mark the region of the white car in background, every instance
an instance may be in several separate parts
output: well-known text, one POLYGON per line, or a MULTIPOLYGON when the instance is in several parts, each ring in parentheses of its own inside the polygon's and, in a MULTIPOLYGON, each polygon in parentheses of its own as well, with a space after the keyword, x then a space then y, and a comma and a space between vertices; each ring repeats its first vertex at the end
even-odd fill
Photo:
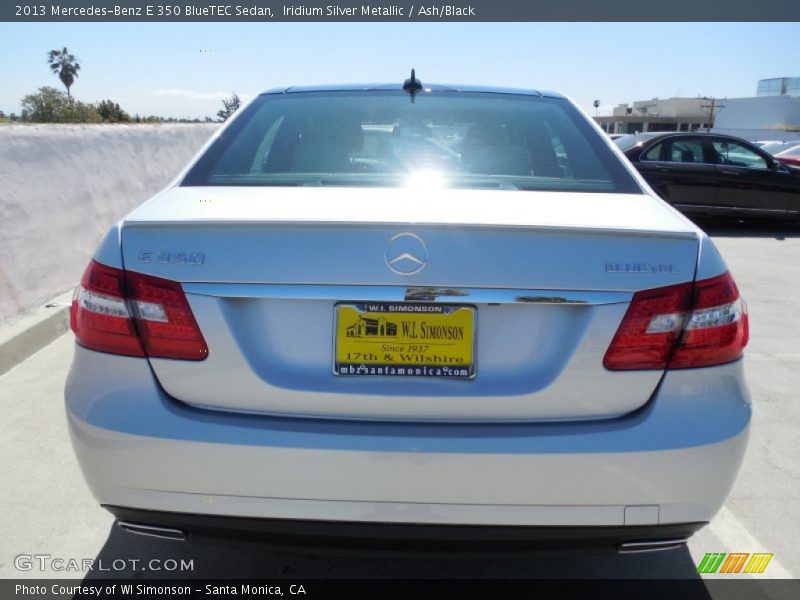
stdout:
POLYGON ((800 145, 800 141, 796 140, 794 141, 770 142, 765 144, 761 146, 762 150, 774 156, 780 153, 793 148, 800 145))
POLYGON ((103 240, 76 291, 71 320, 78 345, 65 393, 73 446, 92 492, 128 531, 171 538, 238 533, 298 543, 434 545, 480 541, 483 546, 611 544, 625 551, 675 548, 714 516, 731 488, 745 452, 751 408, 740 360, 749 335, 746 308, 719 252, 701 230, 656 196, 600 129, 568 99, 550 92, 420 84, 413 76, 403 84, 288 88, 264 92, 236 114, 174 183, 120 221, 103 240))

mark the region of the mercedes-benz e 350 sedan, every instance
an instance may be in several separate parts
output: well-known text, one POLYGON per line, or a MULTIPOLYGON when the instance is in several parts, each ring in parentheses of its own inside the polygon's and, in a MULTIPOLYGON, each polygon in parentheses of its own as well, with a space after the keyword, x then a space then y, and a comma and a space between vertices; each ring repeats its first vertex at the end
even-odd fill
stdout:
POLYGON ((85 477, 96 498, 129 531, 167 537, 240 532, 293 542, 326 539, 332 543, 427 544, 482 541, 480 548, 526 544, 613 544, 624 550, 674 548, 714 516, 732 486, 745 451, 751 407, 740 360, 749 335, 745 305, 725 264, 706 234, 656 196, 622 154, 572 102, 556 93, 461 86, 423 86, 413 77, 404 84, 279 89, 260 94, 233 117, 173 184, 120 221, 103 240, 76 290, 70 321, 78 344, 65 392, 71 436, 85 477))

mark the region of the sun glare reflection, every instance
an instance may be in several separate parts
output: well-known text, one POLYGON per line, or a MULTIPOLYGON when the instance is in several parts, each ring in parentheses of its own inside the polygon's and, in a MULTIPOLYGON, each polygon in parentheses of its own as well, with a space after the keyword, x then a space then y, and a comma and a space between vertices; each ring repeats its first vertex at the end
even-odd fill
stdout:
POLYGON ((424 169, 412 172, 406 177, 405 182, 406 187, 417 189, 439 189, 445 187, 445 180, 441 173, 432 169, 424 169))

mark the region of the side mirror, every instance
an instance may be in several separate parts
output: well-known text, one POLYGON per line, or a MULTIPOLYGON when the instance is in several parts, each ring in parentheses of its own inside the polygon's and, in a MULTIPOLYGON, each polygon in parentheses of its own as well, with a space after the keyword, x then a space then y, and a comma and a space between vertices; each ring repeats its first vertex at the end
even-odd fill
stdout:
POLYGON ((769 164, 769 170, 773 172, 780 171, 781 169, 781 164, 779 161, 775 160, 771 160, 769 164))

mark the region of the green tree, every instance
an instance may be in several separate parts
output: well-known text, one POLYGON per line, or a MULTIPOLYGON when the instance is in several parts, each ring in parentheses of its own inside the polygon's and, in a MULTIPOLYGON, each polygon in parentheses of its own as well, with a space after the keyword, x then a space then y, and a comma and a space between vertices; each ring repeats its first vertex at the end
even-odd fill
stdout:
POLYGON ((89 104, 72 100, 68 104, 63 114, 63 122, 68 123, 101 123, 103 120, 94 104, 89 104))
POLYGON ((230 98, 222 100, 224 108, 217 113, 218 121, 223 122, 227 120, 240 106, 241 102, 237 94, 234 92, 230 98))
POLYGON ((21 103, 25 120, 34 122, 45 123, 62 122, 64 111, 69 102, 67 96, 58 89, 48 86, 39 89, 37 93, 28 95, 23 98, 21 103))
POLYGON ((39 123, 94 123, 101 122, 102 118, 94 105, 73 100, 63 92, 53 87, 46 86, 39 89, 38 92, 24 97, 21 102, 22 107, 23 120, 39 123))
POLYGON ((97 104, 96 109, 103 121, 112 123, 123 122, 130 122, 131 118, 129 114, 121 108, 119 104, 115 103, 111 100, 103 100, 97 104))
POLYGON ((57 74, 67 91, 67 96, 70 101, 71 97, 70 89, 78 75, 78 72, 81 68, 77 61, 77 58, 65 47, 61 50, 51 50, 48 54, 48 62, 53 73, 57 74))

